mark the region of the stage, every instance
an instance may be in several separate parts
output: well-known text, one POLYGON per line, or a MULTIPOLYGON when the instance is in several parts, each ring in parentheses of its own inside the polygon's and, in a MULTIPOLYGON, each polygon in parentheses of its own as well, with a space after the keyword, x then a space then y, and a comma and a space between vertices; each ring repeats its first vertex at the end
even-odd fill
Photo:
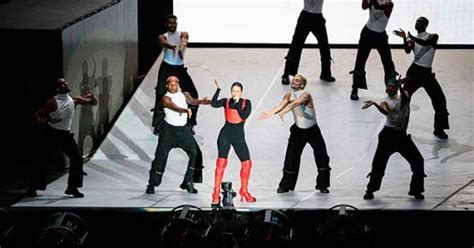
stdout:
MULTIPOLYGON (((397 153, 390 158, 380 192, 375 192, 374 200, 363 200, 363 196, 377 142, 377 136, 384 123, 385 117, 374 108, 362 110, 363 101, 371 99, 380 102, 385 97, 382 66, 377 51, 372 51, 367 64, 368 90, 359 90, 359 101, 350 101, 351 75, 356 49, 332 49, 334 82, 330 83, 319 80, 320 66, 318 49, 304 49, 299 72, 308 78, 307 90, 313 95, 317 119, 326 143, 332 169, 330 194, 323 194, 315 190, 316 169, 311 148, 307 146, 303 154, 298 181, 294 192, 277 194, 276 190, 282 175, 283 160, 289 135, 289 128, 293 123, 292 113, 286 114, 284 123, 277 116, 265 121, 258 120, 258 114, 275 106, 291 88, 280 83, 287 49, 246 49, 188 48, 185 63, 201 97, 212 96, 215 90, 213 79, 219 80, 222 88, 221 98, 230 96, 230 84, 237 80, 244 85, 243 97, 252 100, 252 114, 247 120, 245 130, 253 165, 250 181, 249 190, 258 200, 254 203, 240 202, 238 197, 233 200, 238 209, 256 210, 265 208, 282 209, 326 209, 338 204, 348 204, 361 209, 412 210, 441 210, 472 211, 474 207, 473 163, 474 159, 473 51, 449 49, 437 51, 433 66, 433 70, 447 98, 451 130, 447 130, 450 139, 443 141, 433 136, 433 109, 429 98, 423 89, 419 89, 412 98, 410 122, 408 131, 425 159, 425 200, 417 200, 407 194, 411 175, 408 163, 397 153)), ((188 159, 182 150, 176 149, 171 151, 162 183, 153 195, 145 194, 149 171, 158 139, 152 132, 150 110, 154 105, 154 89, 161 57, 159 57, 123 111, 97 152, 83 167, 87 175, 81 190, 86 196, 81 200, 64 195, 67 180, 66 175, 47 186, 47 190, 38 192, 40 196, 35 198, 25 198, 12 207, 137 208, 172 208, 186 203, 205 209, 210 207, 217 153, 217 136, 224 123, 223 110, 204 106, 199 108, 195 137, 203 153, 204 164, 203 183, 194 185, 200 193, 191 195, 179 188, 188 159)), ((232 151, 223 181, 232 181, 235 192, 240 188, 240 162, 232 151)), ((413 58, 411 54, 407 55, 400 49, 392 49, 396 70, 404 76, 413 58)))

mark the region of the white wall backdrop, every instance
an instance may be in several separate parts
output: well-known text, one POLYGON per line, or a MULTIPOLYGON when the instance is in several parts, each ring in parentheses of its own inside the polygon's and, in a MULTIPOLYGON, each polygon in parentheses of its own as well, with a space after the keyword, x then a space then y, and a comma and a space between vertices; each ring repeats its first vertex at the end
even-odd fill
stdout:
MULTIPOLYGON (((190 42, 216 43, 290 43, 298 16, 303 7, 303 0, 174 0, 174 13, 178 16, 179 30, 190 32, 190 42)), ((414 26, 416 18, 423 15, 431 21, 427 32, 437 32, 440 37, 439 44, 474 44, 473 27, 473 0, 393 0, 395 6, 387 28, 390 38, 389 42, 393 44, 402 43, 400 38, 393 35, 390 31, 400 28, 416 33, 414 26)), ((323 14, 327 21, 328 36, 330 44, 357 44, 360 32, 368 18, 368 12, 361 9, 361 0, 325 0, 323 8, 323 14)), ((316 43, 316 39, 310 35, 306 43, 316 43)))

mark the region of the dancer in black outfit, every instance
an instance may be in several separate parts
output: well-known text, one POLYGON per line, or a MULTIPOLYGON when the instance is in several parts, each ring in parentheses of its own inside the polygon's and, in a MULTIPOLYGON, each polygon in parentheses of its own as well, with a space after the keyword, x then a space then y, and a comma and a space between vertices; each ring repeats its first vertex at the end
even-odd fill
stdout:
POLYGON ((297 73, 303 48, 306 39, 311 31, 318 41, 319 51, 320 49, 321 70, 320 79, 330 82, 337 80, 332 76, 331 69, 331 55, 328 40, 327 30, 325 25, 326 21, 322 13, 322 9, 324 0, 304 0, 304 8, 301 12, 297 21, 292 40, 286 59, 284 73, 282 76, 282 84, 286 85, 290 84, 289 74, 293 76, 297 73))
POLYGON ((241 169, 240 173, 241 183, 241 187, 239 193, 241 196, 241 201, 244 200, 248 202, 255 202, 256 198, 251 195, 248 191, 249 178, 252 165, 248 147, 245 138, 244 128, 245 120, 250 115, 252 107, 250 100, 241 98, 243 87, 241 83, 237 82, 232 84, 231 89, 232 98, 222 98, 218 100, 218 97, 221 89, 216 79, 214 82, 217 88, 210 105, 215 108, 219 108, 224 107, 225 119, 226 121, 224 126, 220 131, 217 143, 218 145, 218 157, 216 163, 214 190, 212 196, 212 206, 216 206, 220 204, 220 187, 224 174, 225 169, 227 165, 228 156, 231 146, 233 147, 236 154, 241 162, 241 169))
POLYGON ((320 129, 317 123, 314 103, 310 92, 304 90, 307 82, 306 78, 301 75, 297 74, 293 79, 291 84, 292 92, 287 93, 279 104, 272 109, 261 113, 259 120, 267 119, 277 114, 283 121, 285 114, 291 111, 294 117, 295 123, 290 129, 290 135, 284 161, 283 175, 276 193, 285 193, 289 191, 293 191, 296 185, 299 172, 302 152, 307 143, 311 145, 318 170, 315 189, 323 193, 329 193, 328 187, 330 186, 330 168, 329 163, 330 159, 327 153, 326 145, 320 129))
POLYGON ((413 49, 414 56, 414 60, 407 72, 407 76, 409 81, 403 88, 411 95, 415 93, 418 88, 423 87, 430 98, 435 111, 434 122, 434 129, 433 134, 441 139, 447 139, 448 137, 444 130, 449 128, 447 104, 446 98, 440 85, 435 77, 435 73, 432 73, 432 65, 435 53, 437 43, 439 36, 435 33, 427 33, 426 29, 429 23, 428 19, 424 17, 419 17, 416 22, 415 28, 418 32, 417 38, 408 32, 408 37, 402 29, 393 31, 398 36, 403 38, 405 51, 408 55, 413 49))
POLYGON ((411 135, 407 134, 407 129, 409 118, 410 110, 409 106, 410 102, 410 94, 399 86, 407 81, 407 78, 400 80, 393 78, 387 81, 386 91, 388 95, 387 99, 379 104, 370 100, 365 102, 363 109, 367 109, 371 106, 376 106, 379 111, 386 116, 386 122, 384 127, 378 137, 378 145, 373 159, 371 172, 369 174, 370 178, 365 195, 362 198, 369 200, 374 198, 373 192, 378 191, 381 185, 382 179, 384 175, 388 160, 393 153, 398 152, 409 162, 412 173, 412 176, 410 184, 410 188, 408 194, 418 199, 424 199, 424 172, 424 160, 420 152, 412 140, 411 135), (396 94, 400 88, 400 95, 396 94))
POLYGON ((369 9, 369 19, 367 23, 361 31, 357 54, 354 70, 350 72, 353 76, 352 90, 350 96, 352 100, 359 100, 358 89, 367 89, 365 66, 369 55, 372 48, 376 48, 381 58, 385 75, 385 81, 389 78, 397 76, 396 75, 395 67, 392 58, 387 36, 385 29, 389 20, 394 5, 390 0, 380 5, 377 0, 362 0, 362 9, 369 9))

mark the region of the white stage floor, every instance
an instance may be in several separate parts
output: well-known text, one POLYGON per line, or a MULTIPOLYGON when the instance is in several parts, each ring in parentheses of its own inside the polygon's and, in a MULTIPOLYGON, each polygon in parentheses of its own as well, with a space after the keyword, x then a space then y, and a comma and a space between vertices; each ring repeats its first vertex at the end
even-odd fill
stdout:
MULTIPOLYGON (((276 190, 282 174, 283 161, 293 117, 290 112, 283 123, 277 116, 267 121, 258 121, 258 114, 274 106, 290 88, 280 84, 287 49, 216 49, 190 48, 187 52, 186 64, 201 96, 212 96, 215 90, 213 79, 218 79, 223 89, 221 96, 228 96, 231 83, 239 80, 244 86, 244 98, 251 99, 253 106, 252 114, 246 123, 246 138, 254 164, 250 180, 249 190, 258 200, 254 203, 240 202, 238 196, 234 200, 235 206, 241 210, 267 208, 326 209, 338 204, 349 204, 361 209, 397 209, 474 210, 474 140, 473 135, 474 119, 473 80, 474 50, 437 50, 433 69, 447 97, 451 129, 447 131, 450 138, 446 141, 437 140, 432 134, 434 112, 429 98, 423 89, 418 90, 413 97, 409 131, 425 160, 425 200, 416 200, 407 194, 411 175, 408 163, 398 154, 393 155, 389 161, 381 190, 375 193, 375 199, 367 201, 362 199, 368 180, 368 174, 377 143, 377 135, 384 122, 384 116, 374 108, 361 110, 364 101, 370 99, 380 102, 385 97, 382 66, 377 51, 372 51, 367 66, 368 90, 359 91, 360 101, 351 101, 349 97, 351 86, 351 72, 355 59, 356 49, 332 49, 334 62, 332 69, 337 81, 332 83, 320 81, 319 51, 315 49, 304 50, 299 72, 309 79, 307 88, 312 94, 315 102, 318 121, 331 159, 331 185, 329 194, 322 194, 315 190, 316 167, 310 146, 304 150, 299 178, 294 192, 277 195, 276 190)), ((35 198, 25 198, 13 207, 142 207, 171 208, 183 204, 189 204, 203 208, 210 208, 217 151, 217 136, 224 123, 223 110, 200 106, 195 136, 203 152, 205 170, 203 184, 195 184, 199 194, 189 194, 179 188, 188 161, 184 151, 176 149, 171 152, 162 184, 153 196, 145 194, 149 171, 158 139, 151 133, 151 109, 154 105, 154 88, 161 59, 159 58, 122 113, 98 151, 85 166, 86 175, 82 191, 86 198, 76 199, 64 195, 67 180, 66 175, 50 184, 46 191, 39 191, 40 196, 35 198)), ((231 151, 224 181, 232 181, 234 190, 238 191, 240 184, 239 172, 240 164, 235 154, 231 151)), ((398 71, 404 75, 413 58, 398 48, 391 51, 398 71)))

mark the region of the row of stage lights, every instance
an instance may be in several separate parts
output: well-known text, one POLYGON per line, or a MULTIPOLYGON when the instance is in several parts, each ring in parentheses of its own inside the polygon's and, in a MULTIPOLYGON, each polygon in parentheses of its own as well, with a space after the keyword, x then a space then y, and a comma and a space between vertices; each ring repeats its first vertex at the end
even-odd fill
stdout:
MULTIPOLYGON (((206 214, 203 210, 198 207, 190 205, 181 205, 172 209, 170 218, 161 230, 160 237, 160 243, 155 247, 180 248, 188 247, 225 248, 254 247, 295 247, 295 231, 289 218, 282 211, 271 209, 264 209, 245 215, 238 212, 234 207, 232 200, 235 196, 229 182, 223 182, 222 201, 224 207, 214 209, 210 215, 206 214)), ((369 228, 361 223, 354 214, 358 209, 350 205, 342 204, 331 208, 325 222, 315 229, 321 243, 322 247, 368 247, 369 228)), ((89 233, 86 223, 76 214, 65 212, 59 212, 50 216, 37 242, 37 248, 87 248, 87 241, 89 233)), ((12 218, 6 210, 0 208, 0 248, 9 248, 9 241, 14 225, 12 218)))

